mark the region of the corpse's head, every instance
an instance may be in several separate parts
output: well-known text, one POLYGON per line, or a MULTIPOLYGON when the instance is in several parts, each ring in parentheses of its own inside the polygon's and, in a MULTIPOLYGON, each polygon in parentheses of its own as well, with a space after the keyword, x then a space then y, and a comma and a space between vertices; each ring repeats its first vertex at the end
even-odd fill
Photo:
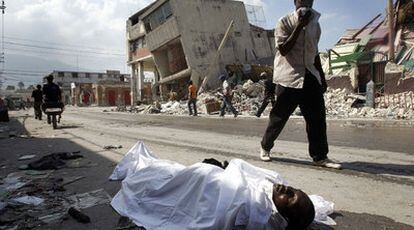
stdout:
POLYGON ((314 0, 294 0, 294 3, 296 7, 296 9, 302 8, 303 7, 308 8, 312 8, 313 6, 314 0))
POLYGON ((304 229, 312 223, 314 219, 315 215, 315 210, 313 204, 308 195, 300 190, 288 186, 280 185, 275 185, 273 191, 273 201, 279 213, 287 220, 288 224, 287 229, 292 230, 300 229, 304 229))

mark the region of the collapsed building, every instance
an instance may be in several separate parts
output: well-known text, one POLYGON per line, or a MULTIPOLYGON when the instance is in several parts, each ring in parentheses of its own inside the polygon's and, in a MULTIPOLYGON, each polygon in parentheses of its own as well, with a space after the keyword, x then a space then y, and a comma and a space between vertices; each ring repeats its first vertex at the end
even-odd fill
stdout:
POLYGON ((208 86, 214 87, 218 85, 217 76, 225 71, 226 65, 258 63, 262 60, 272 60, 275 52, 274 43, 274 33, 257 26, 250 24, 244 3, 239 1, 224 0, 157 0, 129 18, 127 22, 128 63, 131 68, 132 77, 131 84, 132 100, 134 105, 138 101, 150 101, 155 97, 166 99, 168 93, 172 91, 177 93, 179 98, 185 97, 187 82, 191 79, 196 85, 200 86, 207 76, 212 76, 208 82, 208 86), (153 73, 154 80, 150 91, 145 88, 146 72, 153 73), (221 52, 217 53, 220 46, 221 52))
POLYGON ((388 94, 394 94, 412 91, 414 87, 414 80, 412 72, 414 71, 414 2, 413 0, 397 0, 393 6, 389 7, 387 15, 379 14, 361 28, 357 29, 348 29, 333 48, 324 56, 325 60, 324 70, 329 75, 328 80, 328 85, 333 88, 345 88, 355 93, 365 93, 367 89, 367 85, 372 79, 375 89, 375 94, 378 98, 388 94))

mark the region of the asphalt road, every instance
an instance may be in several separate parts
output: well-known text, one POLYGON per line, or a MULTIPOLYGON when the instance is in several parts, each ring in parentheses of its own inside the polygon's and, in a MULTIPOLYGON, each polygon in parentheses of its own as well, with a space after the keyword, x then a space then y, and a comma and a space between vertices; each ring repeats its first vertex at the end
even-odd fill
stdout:
MULTIPOLYGON (((313 226, 312 229, 414 229, 414 160, 412 156, 413 143, 409 135, 413 136, 412 128, 390 127, 378 123, 334 121, 329 123, 329 132, 331 147, 331 158, 343 162, 345 169, 340 171, 322 169, 311 166, 307 151, 306 138, 303 121, 296 119, 290 122, 273 152, 274 160, 269 163, 261 162, 258 157, 259 140, 266 125, 266 119, 240 118, 236 119, 230 118, 223 119, 198 117, 148 116, 124 113, 103 113, 101 108, 76 109, 68 108, 63 117, 63 121, 59 130, 53 130, 46 124, 27 117, 22 112, 11 115, 18 118, 21 129, 33 138, 23 138, 0 140, 0 147, 3 151, 0 161, 7 168, 0 173, 1 177, 16 170, 16 156, 36 153, 40 155, 56 151, 81 151, 87 159, 97 163, 97 167, 73 170, 57 170, 55 175, 83 175, 87 178, 67 187, 69 193, 78 193, 103 188, 112 196, 119 190, 119 182, 109 182, 107 179, 116 164, 135 142, 141 139, 160 158, 174 160, 187 166, 211 157, 221 160, 236 158, 241 158, 257 166, 278 171, 292 186, 300 188, 310 194, 318 194, 335 203, 335 213, 331 216, 337 221, 337 226, 313 226), (125 148, 117 150, 103 150, 104 145, 121 145, 125 148), (356 137, 366 137, 362 141, 356 137)), ((119 217, 107 204, 85 210, 92 220, 91 224, 83 225, 69 219, 50 229, 114 229, 119 217)))
MULTIPOLYGON (((376 150, 381 150, 414 154, 414 127, 404 127, 398 126, 398 122, 387 122, 375 120, 366 121, 360 120, 328 120, 328 137, 330 145, 376 150)), ((262 137, 267 125, 268 118, 257 119, 249 117, 249 118, 240 117, 236 119, 230 118, 222 119, 215 116, 203 117, 169 116, 167 115, 143 115, 135 116, 131 121, 131 114, 117 113, 117 116, 108 116, 98 110, 87 110, 81 115, 87 117, 98 117, 106 119, 135 124, 150 125, 189 130, 210 131, 224 134, 262 137)), ((307 143, 307 138, 305 129, 305 121, 301 118, 296 117, 289 120, 279 138, 279 140, 307 143)))

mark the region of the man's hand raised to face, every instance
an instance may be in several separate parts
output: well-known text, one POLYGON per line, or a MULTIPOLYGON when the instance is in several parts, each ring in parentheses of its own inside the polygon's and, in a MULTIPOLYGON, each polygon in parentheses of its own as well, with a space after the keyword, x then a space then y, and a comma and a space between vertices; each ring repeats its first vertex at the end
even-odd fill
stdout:
POLYGON ((307 26, 311 20, 312 12, 309 10, 308 9, 304 15, 303 15, 300 9, 298 10, 299 16, 299 22, 298 26, 301 28, 303 28, 307 26))

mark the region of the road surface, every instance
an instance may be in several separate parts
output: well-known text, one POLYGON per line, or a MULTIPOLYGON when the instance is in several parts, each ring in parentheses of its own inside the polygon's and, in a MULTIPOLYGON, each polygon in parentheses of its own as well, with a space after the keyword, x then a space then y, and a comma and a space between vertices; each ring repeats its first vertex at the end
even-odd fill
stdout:
MULTIPOLYGON (((322 169, 312 166, 308 155, 303 120, 293 119, 287 126, 273 153, 273 162, 266 163, 259 160, 258 153, 261 136, 266 126, 266 119, 198 117, 152 115, 148 116, 127 113, 103 112, 101 108, 68 108, 63 117, 61 129, 54 130, 43 121, 37 121, 21 112, 11 114, 20 122, 13 125, 19 130, 34 138, 19 138, 0 140, 0 147, 12 157, 5 155, 0 158, 8 167, 1 173, 1 177, 15 170, 15 156, 32 153, 44 154, 59 151, 80 151, 89 159, 97 163, 96 167, 74 170, 63 169, 56 172, 78 175, 85 175, 86 179, 68 186, 68 190, 79 193, 103 188, 112 196, 119 190, 119 182, 109 182, 107 179, 116 164, 133 144, 141 139, 158 157, 176 161, 188 165, 213 157, 219 160, 228 160, 234 158, 241 158, 257 166, 278 171, 292 186, 300 188, 309 194, 318 194, 335 203, 335 212, 333 216, 338 225, 330 227, 313 225, 313 229, 414 229, 414 187, 413 128, 389 127, 372 122, 366 123, 361 121, 356 124, 343 121, 329 121, 330 157, 343 163, 345 169, 340 171, 322 169), (102 148, 106 145, 123 145, 122 149, 106 151, 102 148)), ((109 206, 91 208, 85 211, 93 221, 88 225, 79 224, 72 220, 66 220, 57 227, 64 229, 114 229, 119 218, 109 206)))

